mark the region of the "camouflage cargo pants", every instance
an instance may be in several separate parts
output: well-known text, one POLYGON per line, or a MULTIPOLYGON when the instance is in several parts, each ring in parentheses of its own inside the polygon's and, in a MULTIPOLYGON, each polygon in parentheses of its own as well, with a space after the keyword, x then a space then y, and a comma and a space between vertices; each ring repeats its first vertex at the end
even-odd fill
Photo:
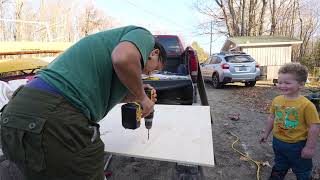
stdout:
POLYGON ((79 110, 75 108, 62 96, 31 88, 23 87, 16 90, 12 98, 3 111, 0 119, 2 147, 6 158, 16 163, 25 176, 26 180, 103 180, 104 152, 104 145, 100 138, 99 129, 98 125, 89 121, 79 110))

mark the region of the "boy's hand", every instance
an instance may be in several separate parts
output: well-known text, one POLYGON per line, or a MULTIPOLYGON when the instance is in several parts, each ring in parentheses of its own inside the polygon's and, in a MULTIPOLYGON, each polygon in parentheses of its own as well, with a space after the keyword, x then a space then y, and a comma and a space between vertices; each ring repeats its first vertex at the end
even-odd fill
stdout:
POLYGON ((266 143, 266 142, 268 138, 268 136, 264 134, 263 135, 260 139, 259 141, 260 145, 262 143, 266 143))
POLYGON ((306 146, 302 149, 301 156, 303 159, 310 159, 314 156, 315 150, 315 148, 310 148, 306 146))

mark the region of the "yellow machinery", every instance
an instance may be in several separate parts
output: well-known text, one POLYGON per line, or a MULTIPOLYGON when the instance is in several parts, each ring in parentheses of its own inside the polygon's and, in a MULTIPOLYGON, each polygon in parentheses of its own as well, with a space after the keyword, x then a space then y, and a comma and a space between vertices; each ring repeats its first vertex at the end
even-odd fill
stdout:
POLYGON ((0 42, 0 80, 5 81, 9 81, 9 80, 25 78, 34 75, 36 71, 48 65, 49 62, 37 58, 25 57, 25 55, 31 56, 34 54, 47 54, 47 57, 51 57, 53 58, 64 51, 73 44, 70 42, 32 42, 25 41, 21 42, 0 42))
POLYGON ((40 59, 30 58, 23 58, 19 59, 12 59, 0 60, 0 80, 7 81, 11 80, 16 79, 24 78, 28 76, 33 76, 35 72, 39 69, 44 67, 48 65, 48 62, 45 61, 40 59))
POLYGON ((32 58, 25 58, 21 59, 4 60, 0 60, 0 73, 5 73, 9 72, 22 71, 32 70, 39 69, 48 65, 48 62, 47 62, 43 60, 32 58))

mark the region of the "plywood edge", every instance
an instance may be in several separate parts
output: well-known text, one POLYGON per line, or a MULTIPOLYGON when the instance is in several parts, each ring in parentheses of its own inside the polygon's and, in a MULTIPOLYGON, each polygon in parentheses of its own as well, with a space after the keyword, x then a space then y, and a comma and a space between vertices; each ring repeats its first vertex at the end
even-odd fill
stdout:
POLYGON ((202 166, 211 167, 215 167, 214 157, 214 153, 213 156, 212 164, 204 163, 203 164, 194 162, 186 161, 175 161, 171 159, 162 158, 164 159, 158 158, 148 157, 136 155, 129 154, 123 153, 114 152, 110 151, 106 151, 106 152, 116 155, 124 156, 129 157, 139 158, 151 160, 162 161, 178 163, 188 164, 189 165, 202 166))

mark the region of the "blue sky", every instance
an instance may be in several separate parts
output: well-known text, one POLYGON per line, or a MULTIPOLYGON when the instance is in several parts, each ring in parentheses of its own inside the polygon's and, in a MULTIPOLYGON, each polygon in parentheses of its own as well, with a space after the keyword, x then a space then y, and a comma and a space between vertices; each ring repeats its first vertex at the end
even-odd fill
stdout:
MULTIPOLYGON (((200 35, 196 25, 201 23, 211 21, 206 17, 205 17, 192 8, 194 0, 163 0, 159 1, 143 0, 96 0, 96 5, 103 10, 110 16, 116 19, 118 26, 127 25, 137 25, 145 27, 155 34, 177 34, 182 38, 186 45, 191 45, 192 41, 197 41, 206 52, 209 52, 210 46, 210 35, 200 35)), ((212 52, 219 52, 226 37, 219 35, 213 35, 213 43, 212 52)))

